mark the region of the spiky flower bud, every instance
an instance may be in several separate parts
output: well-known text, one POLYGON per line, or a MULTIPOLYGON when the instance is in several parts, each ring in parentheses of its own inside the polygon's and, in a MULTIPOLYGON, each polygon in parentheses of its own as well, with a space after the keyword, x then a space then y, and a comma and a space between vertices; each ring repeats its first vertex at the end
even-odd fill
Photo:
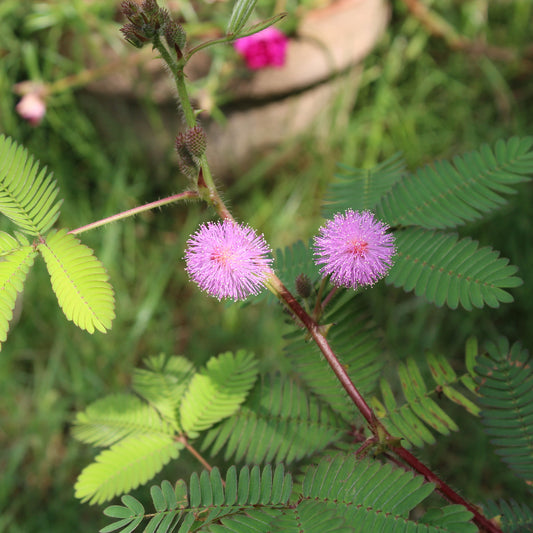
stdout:
POLYGON ((120 8, 122 13, 129 19, 135 15, 139 14, 139 5, 135 2, 132 0, 124 0, 121 4, 120 8))
POLYGON ((185 48, 186 40, 186 33, 182 26, 178 23, 174 21, 170 20, 164 25, 164 32, 165 38, 169 46, 178 50, 181 52, 185 48))
POLYGON ((142 48, 149 40, 147 37, 139 33, 135 25, 131 23, 127 23, 122 27, 120 29, 121 33, 123 33, 125 40, 134 46, 138 48, 142 48))
POLYGON ((205 132, 201 126, 197 125, 192 128, 188 129, 185 133, 184 138, 184 142, 187 149, 192 156, 199 158, 205 153, 207 145, 207 140, 205 132))
POLYGON ((144 0, 141 5, 142 10, 148 15, 154 15, 158 14, 160 8, 159 7, 157 3, 157 0, 144 0))
POLYGON ((187 147, 186 138, 186 133, 182 133, 177 134, 175 145, 178 156, 178 162, 180 170, 182 173, 191 178, 196 176, 198 170, 198 166, 193 156, 190 152, 187 147))
POLYGON ((159 8, 156 0, 144 0, 140 5, 131 0, 124 0, 121 5, 121 10, 128 19, 130 23, 125 24, 121 29, 127 41, 137 47, 141 47, 147 42, 151 40, 162 31, 162 27, 166 26, 170 20, 170 16, 166 10, 159 8))
POLYGON ((306 274, 302 273, 296 277, 295 281, 295 285, 298 295, 305 299, 311 295, 312 286, 310 278, 306 274))

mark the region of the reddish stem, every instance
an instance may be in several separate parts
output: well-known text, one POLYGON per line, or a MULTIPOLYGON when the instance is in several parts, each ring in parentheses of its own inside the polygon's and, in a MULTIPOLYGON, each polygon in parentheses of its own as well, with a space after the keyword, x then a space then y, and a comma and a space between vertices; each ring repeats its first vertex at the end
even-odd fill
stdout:
POLYGON ((441 494, 452 503, 463 505, 474 515, 473 520, 479 527, 490 533, 502 533, 500 529, 479 512, 477 508, 465 500, 413 455, 400 445, 394 444, 400 439, 395 439, 383 426, 357 389, 321 331, 319 326, 305 311, 294 297, 274 274, 269 281, 280 297, 309 332, 340 382, 358 409, 367 421, 373 434, 381 440, 389 443, 389 449, 401 458, 414 470, 425 477, 426 481, 433 483, 441 494))
POLYGON ((191 199, 198 199, 200 195, 195 191, 185 191, 166 198, 148 203, 141 206, 124 211, 94 222, 68 232, 72 234, 77 234, 97 228, 113 222, 139 214, 143 212, 157 208, 177 201, 191 199))
POLYGON ((478 509, 459 495, 445 483, 441 479, 422 463, 412 454, 407 450, 401 446, 392 446, 391 450, 404 460, 413 469, 424 476, 428 482, 434 483, 441 494, 452 503, 462 505, 474 514, 473 521, 482 529, 490 533, 502 533, 502 530, 480 513, 478 509))

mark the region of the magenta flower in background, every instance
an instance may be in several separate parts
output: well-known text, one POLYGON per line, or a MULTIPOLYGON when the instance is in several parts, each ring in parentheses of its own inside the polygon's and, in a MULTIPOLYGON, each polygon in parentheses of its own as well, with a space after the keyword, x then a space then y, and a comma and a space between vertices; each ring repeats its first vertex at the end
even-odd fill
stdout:
POLYGON ((209 222, 201 226, 188 240, 185 258, 187 264, 186 269, 190 277, 203 290, 219 299, 243 300, 253 294, 257 294, 261 291, 268 276, 271 272, 270 264, 273 260, 267 256, 271 251, 263 237, 256 234, 252 228, 227 220, 221 222, 209 222))
POLYGON ((392 265, 392 258, 395 252, 394 239, 393 235, 385 232, 390 228, 385 224, 374 218, 373 214, 367 211, 357 212, 350 209, 343 213, 338 213, 319 230, 319 235, 314 238, 314 245, 315 263, 322 266, 320 271, 324 276, 329 274, 332 284, 341 287, 356 288, 360 286, 371 285, 385 276, 392 265))
POLYGON ((253 70, 261 69, 269 66, 282 67, 285 63, 286 52, 288 43, 288 39, 281 31, 271 25, 270 27, 252 35, 238 39, 234 42, 234 47, 245 60, 248 67, 253 70))
POLYGON ((16 110, 19 115, 33 126, 39 125, 43 118, 46 112, 46 105, 44 100, 40 95, 35 92, 31 92, 24 95, 16 106, 16 110))

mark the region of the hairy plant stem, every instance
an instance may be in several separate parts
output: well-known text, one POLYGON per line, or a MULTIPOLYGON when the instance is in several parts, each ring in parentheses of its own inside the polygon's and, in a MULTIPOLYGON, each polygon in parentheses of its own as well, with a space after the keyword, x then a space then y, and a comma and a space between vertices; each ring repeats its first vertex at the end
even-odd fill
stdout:
POLYGON ((369 428, 376 437, 378 442, 385 445, 413 469, 423 476, 429 482, 435 484, 437 489, 449 502, 465 506, 474 516, 473 520, 480 527, 490 533, 501 533, 500 529, 486 518, 476 507, 464 499, 406 449, 399 444, 399 440, 391 435, 379 421, 371 408, 357 389, 321 331, 320 325, 313 320, 275 274, 271 274, 268 284, 271 289, 286 305, 299 321, 306 328, 324 356, 339 381, 360 412, 369 424, 369 428))
POLYGON ((120 220, 172 203, 183 200, 194 199, 199 199, 199 194, 195 191, 186 191, 134 208, 122 212, 91 223, 70 231, 71 234, 79 234, 108 224, 120 220))

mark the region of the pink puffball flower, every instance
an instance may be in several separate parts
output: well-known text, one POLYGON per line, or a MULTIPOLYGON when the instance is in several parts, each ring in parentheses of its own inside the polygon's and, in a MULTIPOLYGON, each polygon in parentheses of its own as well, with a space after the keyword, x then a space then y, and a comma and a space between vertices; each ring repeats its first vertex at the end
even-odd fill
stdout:
POLYGON ((265 281, 272 272, 270 265, 273 260, 267 256, 271 251, 269 247, 262 236, 257 235, 253 229, 247 226, 238 224, 230 220, 225 220, 221 222, 209 222, 201 226, 187 241, 187 248, 185 253, 186 269, 191 279, 203 290, 220 300, 224 299, 245 300, 248 296, 258 294, 263 289, 265 281))
POLYGON ((42 120, 46 112, 46 105, 43 99, 38 94, 31 92, 24 95, 16 106, 16 110, 19 115, 33 126, 38 126, 42 120))
POLYGON ((337 213, 320 228, 319 235, 314 237, 314 247, 315 263, 322 266, 320 271, 324 276, 329 275, 332 283, 339 287, 356 288, 367 285, 372 285, 385 276, 392 265, 392 258, 395 253, 394 238, 392 234, 385 232, 390 228, 384 223, 375 219, 373 214, 367 211, 357 212, 350 209, 343 213, 337 213))
POLYGON ((286 52, 288 43, 288 39, 281 31, 272 26, 252 35, 238 39, 234 42, 234 47, 240 55, 244 57, 247 67, 253 70, 261 69, 269 66, 282 67, 285 63, 286 52))

